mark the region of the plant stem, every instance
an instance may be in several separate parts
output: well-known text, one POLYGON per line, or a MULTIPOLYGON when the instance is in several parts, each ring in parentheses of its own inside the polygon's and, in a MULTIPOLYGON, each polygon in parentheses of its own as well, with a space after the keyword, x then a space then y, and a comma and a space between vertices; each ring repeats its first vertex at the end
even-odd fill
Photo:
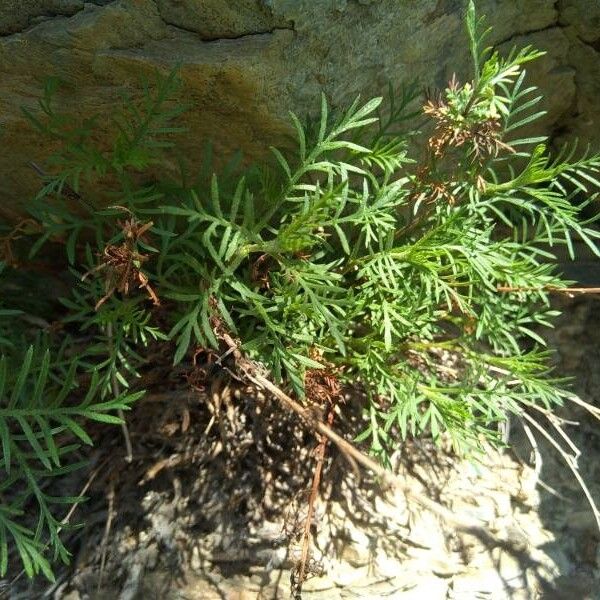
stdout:
POLYGON ((545 286, 541 287, 515 286, 516 287, 508 286, 498 286, 496 291, 509 293, 512 292, 538 292, 545 291, 553 293, 561 293, 570 296, 576 294, 600 294, 600 287, 567 287, 545 286))

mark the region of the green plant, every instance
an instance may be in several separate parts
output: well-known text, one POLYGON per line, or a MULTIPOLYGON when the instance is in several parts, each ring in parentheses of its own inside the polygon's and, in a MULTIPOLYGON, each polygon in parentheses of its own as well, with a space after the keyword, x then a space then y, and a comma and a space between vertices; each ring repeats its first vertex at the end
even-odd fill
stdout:
MULTIPOLYGON (((552 374, 537 326, 552 323, 551 293, 569 286, 557 270, 554 249, 565 244, 573 256, 572 237, 581 239, 598 255, 596 230, 580 216, 596 195, 600 155, 586 153, 576 158, 576 146, 551 156, 544 137, 517 138, 514 133, 540 116, 535 88, 525 86, 524 65, 542 54, 527 47, 504 58, 483 45, 472 2, 466 17, 474 68, 473 81, 461 85, 454 78, 444 92, 426 102, 424 111, 432 123, 429 135, 409 129, 417 95, 408 90, 386 115, 379 115, 380 98, 333 115, 323 98, 319 122, 307 129, 292 115, 297 141, 296 152, 273 151, 273 162, 241 171, 233 165, 217 178, 208 157, 196 178, 139 185, 140 173, 161 162, 162 150, 172 147, 180 106, 170 100, 176 81, 175 73, 147 90, 141 102, 129 99, 114 120, 116 135, 108 150, 94 145, 94 118, 77 125, 54 109, 55 79, 50 82, 37 114, 27 113, 40 132, 63 143, 49 163, 52 171, 29 211, 44 230, 30 253, 39 253, 47 242, 63 243, 77 283, 71 297, 64 300, 66 319, 87 330, 94 340, 81 353, 80 369, 95 374, 87 399, 70 413, 58 410, 74 388, 74 372, 46 392, 47 374, 53 370, 46 353, 37 372, 26 363, 12 389, 19 391, 0 417, 21 405, 36 427, 15 415, 20 432, 0 421, 7 443, 30 444, 39 468, 23 475, 32 487, 40 476, 55 474, 62 454, 72 447, 54 443, 57 434, 67 429, 86 442, 85 432, 60 414, 112 420, 105 412, 125 408, 139 395, 119 395, 138 374, 149 341, 174 341, 173 362, 188 361, 193 350, 210 349, 222 357, 234 351, 263 365, 274 380, 308 403, 322 402, 327 387, 314 382, 320 372, 363 398, 364 429, 355 433, 383 463, 406 436, 427 434, 437 441, 448 437, 458 453, 484 450, 487 443, 502 445, 498 428, 511 414, 529 420, 534 413, 546 418, 571 395, 552 374), (418 134, 428 140, 423 155, 413 152, 409 140, 418 134), (169 308, 157 323, 153 306, 161 302, 169 308), (99 189, 107 189, 114 205, 101 204, 99 189), (36 412, 45 397, 51 398, 46 414, 36 412), (104 401, 92 404, 96 392, 104 401)), ((20 552, 30 571, 50 571, 41 554, 41 531, 49 530, 57 556, 67 556, 57 540, 58 527, 39 500, 41 525, 33 536, 35 551, 20 552)))
POLYGON ((67 563, 69 554, 58 534, 67 526, 56 516, 57 506, 80 502, 81 497, 55 497, 45 491, 47 480, 62 476, 83 465, 78 452, 81 443, 91 444, 92 440, 78 421, 85 420, 119 424, 119 419, 111 413, 128 408, 141 394, 120 395, 104 402, 98 399, 99 391, 98 377, 95 373, 84 397, 75 402, 72 397, 77 395, 77 361, 71 360, 69 370, 64 374, 55 368, 53 373, 49 349, 40 350, 31 344, 23 354, 4 354, 0 360, 0 440, 2 447, 0 466, 4 474, 0 488, 0 572, 4 575, 7 569, 10 543, 18 550, 27 575, 32 576, 40 572, 52 579, 50 563, 45 555, 47 550, 51 550, 54 561, 58 558, 67 563), (37 521, 33 529, 24 523, 25 507, 33 501, 36 507, 37 521))

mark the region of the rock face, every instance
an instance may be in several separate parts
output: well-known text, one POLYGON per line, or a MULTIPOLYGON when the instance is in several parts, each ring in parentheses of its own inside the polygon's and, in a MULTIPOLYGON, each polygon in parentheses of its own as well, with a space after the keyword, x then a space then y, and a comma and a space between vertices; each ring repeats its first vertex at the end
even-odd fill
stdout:
MULTIPOLYGON (((0 9, 0 119, 3 150, 0 160, 4 197, 0 216, 15 219, 20 205, 38 185, 28 161, 43 162, 53 148, 32 131, 20 108, 35 106, 45 77, 56 74, 69 84, 59 100, 65 111, 83 115, 97 115, 103 124, 116 100, 123 91, 135 96, 140 91, 140 76, 167 71, 180 64, 185 100, 192 106, 184 121, 189 130, 180 149, 189 157, 198 156, 203 141, 211 139, 221 156, 239 148, 251 159, 265 154, 270 143, 280 143, 289 129, 288 110, 304 115, 315 111, 321 91, 335 107, 347 104, 359 93, 366 97, 380 93, 390 81, 396 86, 418 77, 424 85, 443 86, 454 70, 464 79, 469 77, 468 52, 462 17, 466 0, 207 0, 4 0, 0 9)), ((531 81, 542 86, 548 113, 540 127, 563 138, 575 134, 595 143, 600 142, 600 88, 600 3, 589 0, 479 0, 478 10, 494 28, 490 42, 502 48, 532 44, 549 52, 531 68, 531 81)))

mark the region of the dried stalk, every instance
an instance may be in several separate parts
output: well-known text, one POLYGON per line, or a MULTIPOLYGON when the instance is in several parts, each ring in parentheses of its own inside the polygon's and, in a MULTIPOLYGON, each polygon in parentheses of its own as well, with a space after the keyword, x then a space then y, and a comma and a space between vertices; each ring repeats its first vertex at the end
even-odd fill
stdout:
POLYGON ((543 414, 572 451, 574 459, 577 460, 581 454, 580 450, 566 433, 562 430, 561 425, 566 424, 575 425, 579 425, 579 422, 567 421, 557 416, 545 409, 533 404, 529 407, 543 414))
MULTIPOLYGON (((529 422, 534 428, 538 430, 541 434, 558 452, 565 461, 584 493, 592 510, 599 532, 600 530, 600 513, 593 498, 578 469, 576 457, 568 454, 548 432, 532 417, 524 411, 521 416, 529 422)), ((556 425, 551 422, 551 423, 556 430, 556 425)))
POLYGON ((568 287, 546 286, 541 287, 515 286, 517 287, 509 286, 497 286, 497 291, 506 293, 517 292, 538 292, 545 291, 553 293, 561 293, 573 298, 574 295, 595 294, 600 294, 600 287, 568 287))
POLYGON ((571 396, 567 399, 583 408, 592 415, 596 419, 600 420, 600 408, 599 408, 588 403, 576 396, 571 396))
POLYGON ((312 413, 291 398, 262 374, 246 370, 247 377, 256 385, 275 396, 284 407, 298 415, 303 423, 318 433, 325 436, 336 445, 343 454, 370 471, 379 477, 384 485, 398 489, 407 496, 407 498, 436 515, 446 522, 462 530, 480 534, 488 538, 493 537, 487 524, 479 520, 460 517, 447 508, 414 490, 397 476, 383 467, 358 449, 339 435, 324 423, 315 419, 312 413))
POLYGON ((540 451, 536 440, 529 426, 521 420, 521 424, 524 430, 530 444, 534 455, 534 472, 536 484, 540 483, 540 476, 543 465, 542 455, 540 451))
MULTIPOLYGON (((302 539, 302 545, 301 556, 297 571, 297 583, 293 592, 296 597, 300 598, 303 584, 306 578, 306 569, 309 556, 309 551, 311 532, 311 527, 315 510, 315 504, 317 499, 324 461, 328 437, 322 434, 316 449, 316 464, 312 482, 308 505, 308 509, 302 539)), ((331 401, 327 418, 327 423, 330 428, 334 418, 334 405, 331 401)))
POLYGON ((109 537, 112 526, 112 523, 115 515, 114 506, 115 495, 114 480, 111 478, 110 486, 107 495, 107 518, 103 535, 101 542, 101 552, 100 571, 96 590, 98 594, 102 588, 106 562, 106 557, 109 537))
POLYGON ((264 375, 260 366, 244 356, 239 348, 239 344, 226 331, 220 330, 216 332, 227 346, 246 378, 260 388, 270 393, 286 408, 299 416, 303 424, 312 431, 325 436, 336 445, 342 454, 352 463, 356 463, 370 471, 380 478, 383 485, 399 490, 410 500, 436 515, 444 521, 463 531, 478 535, 490 541, 494 541, 499 544, 503 542, 491 533, 489 524, 477 519, 466 518, 458 516, 449 509, 434 501, 425 495, 414 490, 396 475, 363 453, 321 421, 308 409, 299 404, 274 384, 264 375))

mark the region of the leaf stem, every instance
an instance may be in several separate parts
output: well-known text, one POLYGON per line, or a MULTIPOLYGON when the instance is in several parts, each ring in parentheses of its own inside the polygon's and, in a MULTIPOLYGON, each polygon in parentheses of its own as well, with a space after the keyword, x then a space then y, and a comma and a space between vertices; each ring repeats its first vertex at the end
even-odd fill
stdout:
MULTIPOLYGON (((123 433, 126 450, 126 454, 125 459, 127 463, 131 463, 133 459, 132 445, 123 410, 120 407, 117 411, 118 415, 121 420, 121 428, 123 433)), ((115 369, 111 370, 110 378, 111 388, 115 399, 120 396, 119 384, 117 379, 115 369)), ((114 336, 113 323, 109 322, 106 327, 106 331, 110 346, 112 351, 115 352, 114 341, 114 336)))

